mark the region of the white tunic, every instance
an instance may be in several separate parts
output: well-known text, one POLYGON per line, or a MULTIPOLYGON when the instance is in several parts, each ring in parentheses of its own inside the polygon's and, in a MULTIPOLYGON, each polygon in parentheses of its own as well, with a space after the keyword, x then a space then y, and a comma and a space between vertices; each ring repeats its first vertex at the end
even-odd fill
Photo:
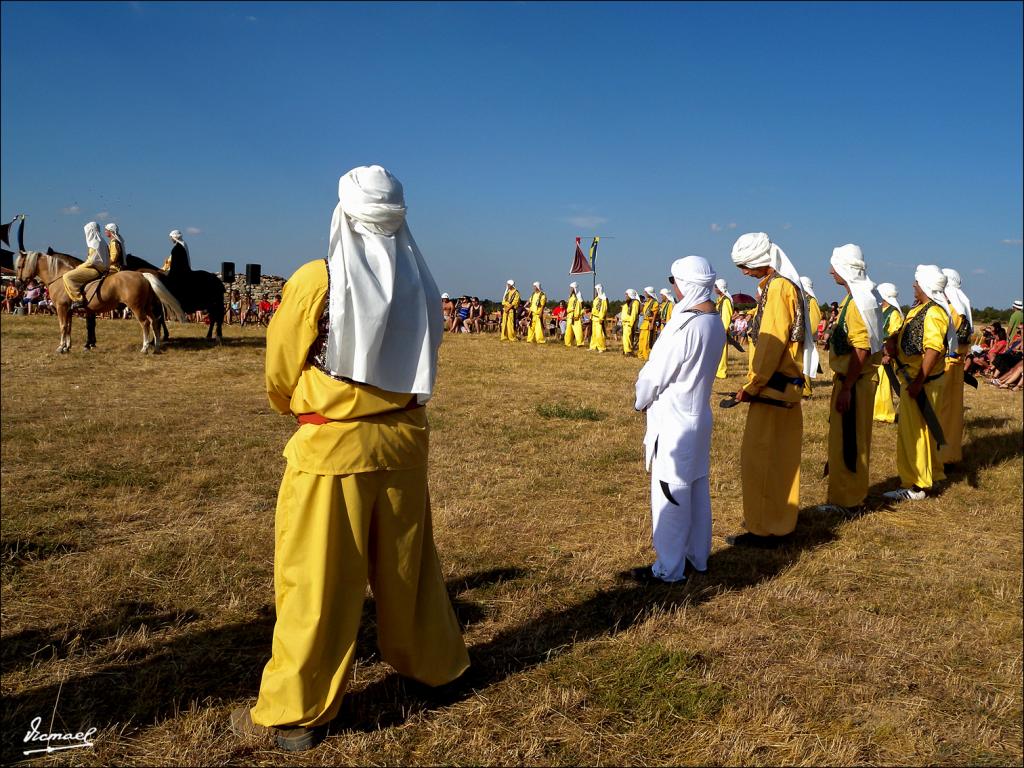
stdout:
POLYGON ((668 483, 690 483, 709 474, 710 445, 712 429, 711 392, 726 341, 724 328, 717 312, 704 314, 679 313, 684 322, 674 329, 666 328, 653 347, 648 361, 640 371, 636 385, 636 410, 647 410, 647 432, 644 440, 647 468, 655 477, 668 483))

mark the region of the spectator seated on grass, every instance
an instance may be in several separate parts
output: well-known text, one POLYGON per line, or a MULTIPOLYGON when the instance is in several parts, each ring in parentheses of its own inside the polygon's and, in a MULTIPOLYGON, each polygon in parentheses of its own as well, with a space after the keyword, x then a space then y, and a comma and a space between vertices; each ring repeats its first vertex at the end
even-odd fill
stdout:
POLYGON ((2 311, 8 314, 12 314, 18 303, 20 295, 19 291, 13 282, 9 282, 6 287, 2 304, 2 311))

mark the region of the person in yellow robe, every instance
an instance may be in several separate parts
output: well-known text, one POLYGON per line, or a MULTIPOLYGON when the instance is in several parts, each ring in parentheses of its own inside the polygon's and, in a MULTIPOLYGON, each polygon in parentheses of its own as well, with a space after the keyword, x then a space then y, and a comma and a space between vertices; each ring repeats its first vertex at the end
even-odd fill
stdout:
POLYGON ((608 310, 608 300, 601 284, 596 284, 595 289, 595 296, 592 307, 591 316, 591 337, 589 351, 606 352, 606 339, 604 325, 608 310))
MULTIPOLYGON (((805 295, 808 311, 812 336, 811 335, 812 343, 817 343, 818 337, 818 328, 822 317, 820 306, 813 288, 813 281, 809 278, 805 276, 801 276, 800 281, 805 295)), ((811 382, 812 376, 805 376, 805 380, 803 392, 803 397, 808 399, 812 394, 812 387, 811 382)))
POLYGON ((640 330, 638 343, 637 356, 643 360, 649 359, 652 343, 652 338, 658 319, 658 301, 652 285, 644 288, 645 297, 640 312, 640 330))
MULTIPOLYGON (((728 290, 727 280, 720 278, 715 282, 715 307, 720 316, 727 334, 729 333, 734 311, 734 306, 731 295, 728 290)), ((716 378, 723 379, 727 377, 727 364, 729 343, 723 349, 720 363, 716 373, 716 378)))
POLYGON ((564 342, 566 347, 571 347, 575 341, 575 347, 584 347, 584 341, 582 321, 584 307, 582 298, 579 293, 577 283, 573 282, 569 284, 570 294, 567 301, 565 321, 566 327, 564 342))
POLYGON ((533 292, 529 301, 528 309, 530 316, 530 323, 526 341, 529 343, 542 344, 546 343, 543 320, 545 306, 547 300, 539 282, 533 282, 533 292))
POLYGON ((830 405, 827 461, 828 482, 827 505, 847 512, 863 505, 868 493, 873 407, 884 338, 881 314, 875 292, 875 284, 868 278, 862 251, 857 245, 849 244, 833 249, 830 273, 837 284, 845 288, 847 294, 839 305, 839 314, 828 343, 829 363, 834 378, 830 405))
POLYGON ((519 340, 516 331, 516 314, 520 301, 520 295, 513 280, 509 279, 506 284, 506 289, 502 299, 502 305, 501 328, 500 337, 501 341, 509 341, 514 342, 519 340))
MULTIPOLYGON (((887 348, 883 352, 873 412, 873 420, 886 423, 894 423, 896 415, 894 400, 895 393, 888 375, 883 367, 889 365, 889 370, 893 370, 887 348)), ((882 300, 881 308, 884 333, 886 341, 898 333, 903 323, 903 317, 899 303, 898 292, 895 285, 891 283, 880 283, 876 289, 882 300)))
POLYGON ((917 397, 923 392, 926 405, 938 419, 944 376, 943 358, 948 349, 956 343, 945 292, 946 277, 938 267, 933 265, 918 265, 915 274, 914 291, 916 303, 908 312, 904 323, 897 337, 889 341, 889 354, 897 367, 901 391, 898 415, 897 444, 897 466, 902 488, 883 494, 894 501, 922 500, 935 484, 944 480, 945 476, 934 431, 929 427, 917 397))
POLYGON ((969 299, 962 289, 962 280, 958 271, 948 268, 941 270, 947 279, 944 292, 949 305, 957 341, 956 348, 951 348, 944 359, 945 379, 943 387, 943 396, 939 415, 946 444, 939 450, 939 459, 945 464, 955 464, 962 460, 962 446, 964 426, 964 377, 966 357, 970 350, 973 327, 973 316, 969 299))
POLYGON ((658 320, 659 336, 661 330, 667 325, 671 318, 673 313, 675 303, 668 289, 662 288, 659 292, 661 299, 658 310, 658 320))
POLYGON ((84 230, 87 247, 87 257, 84 263, 61 275, 64 288, 72 302, 70 306, 71 311, 85 307, 88 301, 83 294, 83 289, 88 283, 101 277, 107 273, 109 265, 109 251, 100 234, 99 227, 96 222, 89 222, 84 226, 84 230))
POLYGON ((126 267, 125 259, 126 255, 124 242, 116 223, 111 222, 105 225, 104 230, 109 241, 108 248, 110 258, 109 269, 108 271, 112 273, 117 272, 126 267))
POLYGON ((283 451, 287 464, 278 495, 275 526, 274 579, 276 615, 270 659, 264 668, 256 705, 234 709, 229 720, 232 732, 247 739, 274 736, 281 749, 299 751, 314 747, 338 711, 351 674, 367 582, 375 597, 378 647, 382 658, 403 675, 435 687, 459 678, 470 662, 447 592, 434 543, 427 476, 429 428, 424 404, 432 394, 443 327, 437 308, 439 291, 405 221, 404 195, 400 183, 382 167, 358 167, 341 178, 327 259, 306 263, 286 282, 280 307, 268 326, 265 381, 272 409, 297 419, 299 426, 283 451), (356 310, 370 305, 372 314, 356 310), (398 313, 402 322, 387 322, 398 313))
POLYGON ((628 289, 625 293, 625 302, 621 310, 623 355, 632 357, 636 351, 633 340, 633 333, 640 313, 640 301, 637 292, 633 289, 628 289))
POLYGON ((816 348, 804 349, 809 335, 809 325, 798 273, 784 252, 764 233, 749 233, 740 237, 733 246, 731 258, 744 274, 759 279, 759 297, 748 340, 752 352, 746 383, 736 393, 735 400, 749 403, 741 450, 741 477, 743 492, 743 522, 746 533, 727 537, 727 543, 736 546, 775 546, 795 529, 798 514, 802 433, 802 399, 803 373, 817 365, 816 348))

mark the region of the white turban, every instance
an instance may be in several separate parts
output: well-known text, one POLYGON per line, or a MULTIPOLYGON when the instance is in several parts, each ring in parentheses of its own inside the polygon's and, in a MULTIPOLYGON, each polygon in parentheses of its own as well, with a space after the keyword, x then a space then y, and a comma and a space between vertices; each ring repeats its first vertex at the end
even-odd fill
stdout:
POLYGON ((578 286, 576 282, 570 282, 569 287, 572 291, 573 293, 577 292, 577 288, 578 286))
POLYGON ((180 245, 185 249, 186 253, 190 255, 189 250, 187 243, 183 239, 182 234, 180 230, 175 229, 169 233, 169 237, 175 242, 180 245))
POLYGON ((728 297, 732 302, 732 298, 731 294, 728 290, 728 286, 727 281, 723 278, 718 278, 715 282, 715 286, 723 295, 728 297))
POLYGON ((941 307, 946 312, 949 322, 947 333, 947 351, 955 351, 957 345, 956 332, 953 324, 948 301, 945 295, 945 289, 947 281, 947 277, 937 265, 918 265, 915 271, 915 280, 926 296, 941 307))
POLYGON ((604 299, 605 297, 604 289, 602 284, 596 284, 594 289, 596 297, 604 299))
POLYGON ((627 296, 632 300, 639 300, 639 296, 635 289, 630 288, 625 291, 626 296, 627 296))
POLYGON ((644 293, 653 298, 657 298, 654 292, 654 287, 652 286, 648 286, 644 288, 644 293))
POLYGON ((858 309, 864 322, 869 336, 870 352, 874 354, 882 349, 885 336, 880 313, 880 298, 875 289, 875 285, 866 274, 866 266, 861 248, 854 244, 847 244, 833 249, 831 264, 835 271, 846 283, 851 295, 851 299, 858 309))
POLYGON ((101 236, 98 224, 95 222, 89 222, 84 227, 84 232, 87 246, 95 252, 94 260, 102 263, 105 270, 109 265, 109 251, 107 246, 101 236))
POLYGON ((949 268, 943 268, 942 271, 947 278, 947 283, 944 292, 950 304, 957 312, 962 317, 966 318, 969 327, 973 328, 973 321, 970 300, 961 288, 962 282, 960 274, 956 270, 949 268))
POLYGON ((119 233, 118 227, 116 223, 111 222, 104 225, 104 230, 112 235, 112 239, 116 240, 119 244, 122 254, 122 258, 124 258, 123 254, 124 252, 124 242, 119 233))
POLYGON ((541 285, 540 282, 535 282, 532 284, 534 288, 539 289, 541 289, 541 285))
POLYGON ((900 309, 898 291, 895 285, 891 283, 886 282, 877 285, 876 290, 881 298, 890 305, 900 309))
MULTIPOLYGON (((713 301, 713 294, 712 290, 715 283, 716 273, 707 260, 699 256, 692 255, 674 261, 670 270, 676 286, 681 295, 676 305, 684 311, 704 302, 713 301)), ((677 316, 674 312, 673 319, 677 316)), ((678 316, 682 317, 682 311, 678 316)))
POLYGON ((732 260, 737 266, 749 268, 769 267, 783 277, 791 281, 798 289, 798 294, 802 305, 804 322, 803 371, 807 376, 815 377, 818 366, 818 358, 817 347, 813 340, 814 329, 810 328, 810 318, 801 286, 799 273, 781 248, 772 242, 766 233, 747 233, 739 237, 734 244, 731 253, 732 260))
POLYGON ((672 300, 671 294, 669 290, 665 288, 659 289, 659 294, 667 299, 672 300))
POLYGON ((809 277, 801 276, 800 279, 800 283, 805 293, 817 301, 817 297, 813 289, 813 281, 809 277))
POLYGON ((513 287, 515 286, 514 280, 510 279, 508 280, 507 281, 507 285, 513 287))
POLYGON ((339 180, 339 200, 332 217, 328 263, 330 283, 327 363, 331 373, 392 392, 416 394, 420 404, 430 399, 435 381, 438 349, 443 335, 443 318, 436 312, 439 290, 405 221, 406 210, 401 182, 381 166, 362 166, 350 171, 339 180))

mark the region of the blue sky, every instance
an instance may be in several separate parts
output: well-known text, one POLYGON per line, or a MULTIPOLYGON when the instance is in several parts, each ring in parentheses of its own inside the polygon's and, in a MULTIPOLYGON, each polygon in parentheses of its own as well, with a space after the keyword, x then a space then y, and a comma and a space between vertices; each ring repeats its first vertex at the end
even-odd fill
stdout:
POLYGON ((629 287, 664 286, 671 260, 694 252, 709 258, 734 291, 754 291, 728 258, 736 235, 765 230, 815 282, 819 299, 839 298, 826 272, 832 247, 852 241, 863 247, 873 279, 895 282, 908 302, 914 264, 925 262, 958 268, 975 306, 1005 306, 1022 294, 1022 7, 1020 3, 798 4, 522 4, 2 3, 2 156, 0 218, 29 213, 26 247, 84 251, 82 227, 87 220, 117 220, 131 252, 160 263, 168 251, 170 229, 186 230, 194 267, 217 270, 222 260, 262 263, 264 272, 287 275, 305 261, 324 256, 339 176, 353 166, 379 162, 405 183, 410 225, 443 291, 495 297, 510 276, 522 287, 539 278, 551 297, 565 296, 575 235, 603 234, 598 275, 613 298, 629 287))

